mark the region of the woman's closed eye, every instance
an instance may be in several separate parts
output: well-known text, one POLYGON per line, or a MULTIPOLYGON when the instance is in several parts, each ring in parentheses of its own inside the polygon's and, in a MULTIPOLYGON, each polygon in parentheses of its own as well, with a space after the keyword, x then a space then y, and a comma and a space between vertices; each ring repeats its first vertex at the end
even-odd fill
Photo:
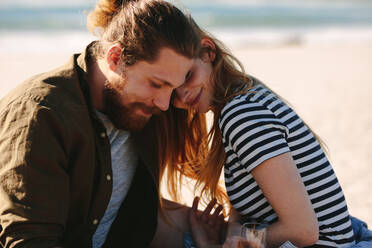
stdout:
POLYGON ((193 76, 193 72, 191 71, 189 71, 186 76, 185 79, 185 84, 191 80, 193 76))

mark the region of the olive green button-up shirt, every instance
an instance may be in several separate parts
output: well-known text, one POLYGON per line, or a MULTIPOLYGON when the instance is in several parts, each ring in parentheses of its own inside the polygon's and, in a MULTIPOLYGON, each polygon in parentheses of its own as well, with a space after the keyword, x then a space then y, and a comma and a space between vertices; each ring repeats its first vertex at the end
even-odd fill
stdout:
MULTIPOLYGON (((89 98, 89 85, 86 80, 88 55, 74 55, 67 64, 53 71, 35 76, 17 87, 0 101, 0 223, 1 227, 0 242, 6 247, 91 247, 93 234, 108 205, 112 190, 112 178, 110 146, 104 127, 92 109, 89 98)), ((156 229, 157 204, 157 190, 153 174, 148 171, 155 163, 139 151, 138 154, 142 155, 131 187, 108 234, 104 247, 146 247, 151 240, 156 229)))

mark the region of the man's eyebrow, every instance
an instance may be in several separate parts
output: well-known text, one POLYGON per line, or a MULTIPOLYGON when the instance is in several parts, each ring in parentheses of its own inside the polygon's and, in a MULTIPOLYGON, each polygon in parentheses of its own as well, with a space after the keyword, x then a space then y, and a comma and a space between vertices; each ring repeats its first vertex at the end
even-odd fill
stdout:
MULTIPOLYGON (((167 86, 172 87, 174 87, 172 86, 174 85, 169 82, 161 79, 155 76, 153 78, 157 81, 161 82, 162 83, 167 86)), ((185 77, 185 81, 181 84, 183 85, 185 83, 191 72, 191 68, 186 74, 185 77)))
POLYGON ((167 81, 161 79, 155 76, 153 78, 157 81, 162 82, 160 83, 164 84, 168 86, 174 86, 172 84, 167 81))

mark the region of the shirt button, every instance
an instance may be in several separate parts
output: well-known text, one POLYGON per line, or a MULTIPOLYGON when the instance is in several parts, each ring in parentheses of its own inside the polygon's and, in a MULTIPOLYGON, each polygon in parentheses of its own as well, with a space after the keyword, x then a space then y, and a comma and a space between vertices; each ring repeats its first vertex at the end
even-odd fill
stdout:
POLYGON ((103 132, 100 134, 101 138, 105 138, 106 137, 106 133, 103 132))
POLYGON ((107 175, 106 176, 107 181, 110 181, 111 180, 111 176, 109 174, 107 175))
POLYGON ((93 225, 97 225, 98 224, 98 220, 96 219, 93 220, 93 225))

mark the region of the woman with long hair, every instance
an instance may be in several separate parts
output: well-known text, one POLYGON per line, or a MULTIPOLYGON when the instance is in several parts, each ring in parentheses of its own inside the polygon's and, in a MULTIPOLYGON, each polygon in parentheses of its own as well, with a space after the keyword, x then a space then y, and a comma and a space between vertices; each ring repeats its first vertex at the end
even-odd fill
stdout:
POLYGON ((229 233, 237 223, 252 221, 268 225, 266 240, 267 247, 277 247, 288 240, 298 247, 310 246, 315 247, 346 247, 354 244, 354 236, 350 218, 343 192, 325 152, 323 143, 308 126, 284 100, 259 80, 245 73, 241 64, 218 40, 201 30, 202 42, 202 52, 187 77, 186 83, 175 91, 172 100, 173 107, 163 116, 158 121, 157 139, 159 143, 160 172, 166 176, 169 190, 176 200, 179 195, 179 187, 182 183, 182 177, 186 176, 196 180, 196 187, 206 199, 217 198, 220 204, 225 204, 228 197, 231 208, 229 233), (213 114, 213 120, 210 129, 207 128, 207 119, 206 114, 210 110, 213 114), (223 170, 227 196, 219 183, 223 170))

